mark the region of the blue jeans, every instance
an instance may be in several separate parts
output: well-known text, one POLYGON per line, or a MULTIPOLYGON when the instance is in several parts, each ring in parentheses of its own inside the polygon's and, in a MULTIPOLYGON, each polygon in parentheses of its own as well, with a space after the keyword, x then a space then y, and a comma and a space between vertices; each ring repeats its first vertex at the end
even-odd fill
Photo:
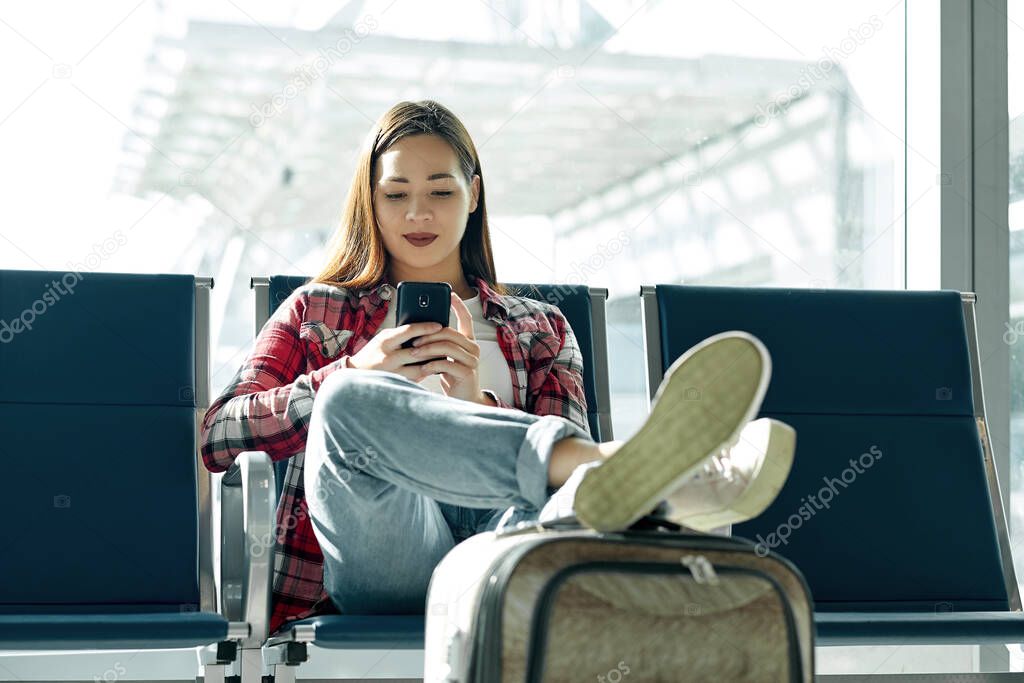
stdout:
POLYGON ((555 442, 573 436, 593 440, 589 433, 560 416, 541 416, 469 402, 435 393, 396 373, 376 370, 344 369, 329 375, 316 394, 308 431, 304 468, 305 494, 314 532, 324 555, 324 587, 341 613, 422 613, 432 570, 455 544, 479 532, 498 529, 537 517, 554 492, 548 485, 548 461, 555 442))

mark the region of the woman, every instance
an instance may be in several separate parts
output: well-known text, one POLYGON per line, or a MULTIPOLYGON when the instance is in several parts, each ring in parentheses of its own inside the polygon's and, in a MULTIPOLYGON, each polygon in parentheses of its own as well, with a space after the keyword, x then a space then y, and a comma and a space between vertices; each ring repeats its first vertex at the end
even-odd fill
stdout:
POLYGON ((267 322, 231 385, 211 406, 202 425, 202 452, 207 469, 224 472, 242 451, 259 450, 290 462, 278 511, 271 634, 288 621, 324 612, 367 613, 422 612, 431 571, 447 551, 470 535, 524 521, 573 515, 597 530, 623 529, 657 507, 672 519, 702 530, 756 515, 771 501, 785 477, 792 452, 792 430, 775 421, 753 419, 767 385, 771 364, 762 343, 744 332, 729 332, 707 339, 675 362, 661 385, 649 420, 629 441, 594 442, 588 430, 580 353, 572 330, 557 306, 512 295, 497 282, 490 243, 480 162, 467 130, 450 111, 433 101, 398 103, 381 117, 365 143, 327 264, 311 282, 292 293, 267 322), (450 327, 424 322, 395 328, 394 291, 401 280, 448 282, 452 288, 450 327), (400 348, 407 339, 417 339, 413 348, 400 348))

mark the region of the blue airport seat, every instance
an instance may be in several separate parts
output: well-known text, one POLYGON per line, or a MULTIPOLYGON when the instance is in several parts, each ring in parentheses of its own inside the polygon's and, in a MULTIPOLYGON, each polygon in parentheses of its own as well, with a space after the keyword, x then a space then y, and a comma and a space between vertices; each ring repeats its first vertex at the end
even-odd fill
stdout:
POLYGON ((972 294, 950 291, 828 290, 668 285, 641 287, 650 394, 672 362, 699 341, 724 330, 746 330, 762 340, 772 355, 772 379, 758 416, 784 420, 797 430, 796 460, 778 499, 758 518, 733 527, 733 534, 761 543, 794 562, 806 577, 815 601, 819 645, 1007 642, 1024 640, 1024 626, 988 435, 978 430, 985 417, 980 387, 972 294))
MULTIPOLYGON (((584 361, 584 381, 591 434, 596 440, 605 441, 612 439, 604 306, 608 290, 580 285, 560 285, 504 283, 520 295, 554 304, 564 313, 577 338, 584 361)), ((324 615, 290 623, 287 629, 267 641, 268 647, 295 642, 312 643, 323 648, 351 650, 378 649, 423 649, 425 617, 421 615, 324 615)), ((255 294, 255 330, 258 334, 275 309, 298 287, 308 282, 310 278, 301 276, 253 277, 251 284, 255 294)), ((286 474, 288 459, 274 463, 279 497, 286 474)))
POLYGON ((183 275, 153 275, 4 270, 0 271, 0 402, 0 433, 4 434, 5 520, 0 533, 0 650, 147 649, 226 645, 209 664, 226 664, 248 624, 232 623, 218 612, 208 534, 211 508, 205 470, 200 469, 197 442, 198 418, 210 391, 198 378, 206 375, 205 317, 212 280, 183 275))
POLYGON ((422 650, 424 646, 425 615, 345 615, 331 614, 307 618, 290 624, 290 629, 283 631, 283 637, 274 638, 272 642, 287 642, 294 636, 288 631, 295 631, 294 627, 309 628, 315 636, 314 644, 323 648, 353 650, 380 649, 393 650, 422 650))

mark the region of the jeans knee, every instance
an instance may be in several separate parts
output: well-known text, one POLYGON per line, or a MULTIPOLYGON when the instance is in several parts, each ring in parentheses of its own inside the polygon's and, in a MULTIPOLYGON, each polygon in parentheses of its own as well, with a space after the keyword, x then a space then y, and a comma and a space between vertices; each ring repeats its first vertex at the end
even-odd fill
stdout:
POLYGON ((315 394, 312 408, 314 412, 326 412, 334 415, 349 414, 371 405, 375 396, 379 396, 379 379, 380 371, 359 369, 337 370, 325 379, 315 394))

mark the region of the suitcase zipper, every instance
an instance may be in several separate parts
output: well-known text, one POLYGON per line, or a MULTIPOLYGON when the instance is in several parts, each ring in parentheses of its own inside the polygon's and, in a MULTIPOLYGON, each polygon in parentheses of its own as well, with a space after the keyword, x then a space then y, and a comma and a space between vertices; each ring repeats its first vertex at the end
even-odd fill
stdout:
POLYGON ((527 683, 542 683, 544 670, 547 636, 554 596, 564 583, 574 575, 591 573, 668 574, 688 572, 696 583, 702 585, 717 585, 720 581, 719 575, 744 575, 759 578, 769 583, 782 604, 786 625, 791 675, 790 679, 795 683, 801 683, 803 679, 803 666, 794 614, 784 591, 775 578, 769 574, 751 568, 719 564, 717 569, 702 555, 684 555, 678 564, 663 562, 596 561, 569 566, 554 574, 539 595, 531 622, 531 630, 527 658, 527 683))
POLYGON ((699 584, 705 584, 716 585, 719 581, 713 566, 704 555, 687 555, 680 558, 681 564, 688 568, 695 582, 699 584))
MULTIPOLYGON (((681 550, 716 550, 754 553, 754 544, 742 538, 727 537, 667 535, 660 531, 635 531, 615 534, 603 534, 597 537, 579 536, 566 536, 564 532, 541 532, 536 540, 524 543, 493 565, 486 585, 482 591, 476 618, 470 628, 473 643, 471 660, 468 664, 469 680, 490 683, 500 681, 501 611, 508 580, 522 557, 541 545, 549 542, 599 540, 620 544, 627 544, 640 540, 663 546, 677 547, 681 550)), ((796 634, 795 619, 788 601, 784 599, 783 603, 786 607, 787 626, 791 629, 790 646, 797 654, 798 675, 793 680, 802 680, 802 659, 799 655, 798 640, 791 636, 796 634)), ((791 566, 785 559, 770 553, 770 557, 783 564, 791 566)), ((810 603, 810 591, 802 577, 801 582, 810 603)), ((784 597, 783 592, 773 577, 767 577, 784 597)), ((814 634, 812 629, 810 646, 813 654, 814 634)))

